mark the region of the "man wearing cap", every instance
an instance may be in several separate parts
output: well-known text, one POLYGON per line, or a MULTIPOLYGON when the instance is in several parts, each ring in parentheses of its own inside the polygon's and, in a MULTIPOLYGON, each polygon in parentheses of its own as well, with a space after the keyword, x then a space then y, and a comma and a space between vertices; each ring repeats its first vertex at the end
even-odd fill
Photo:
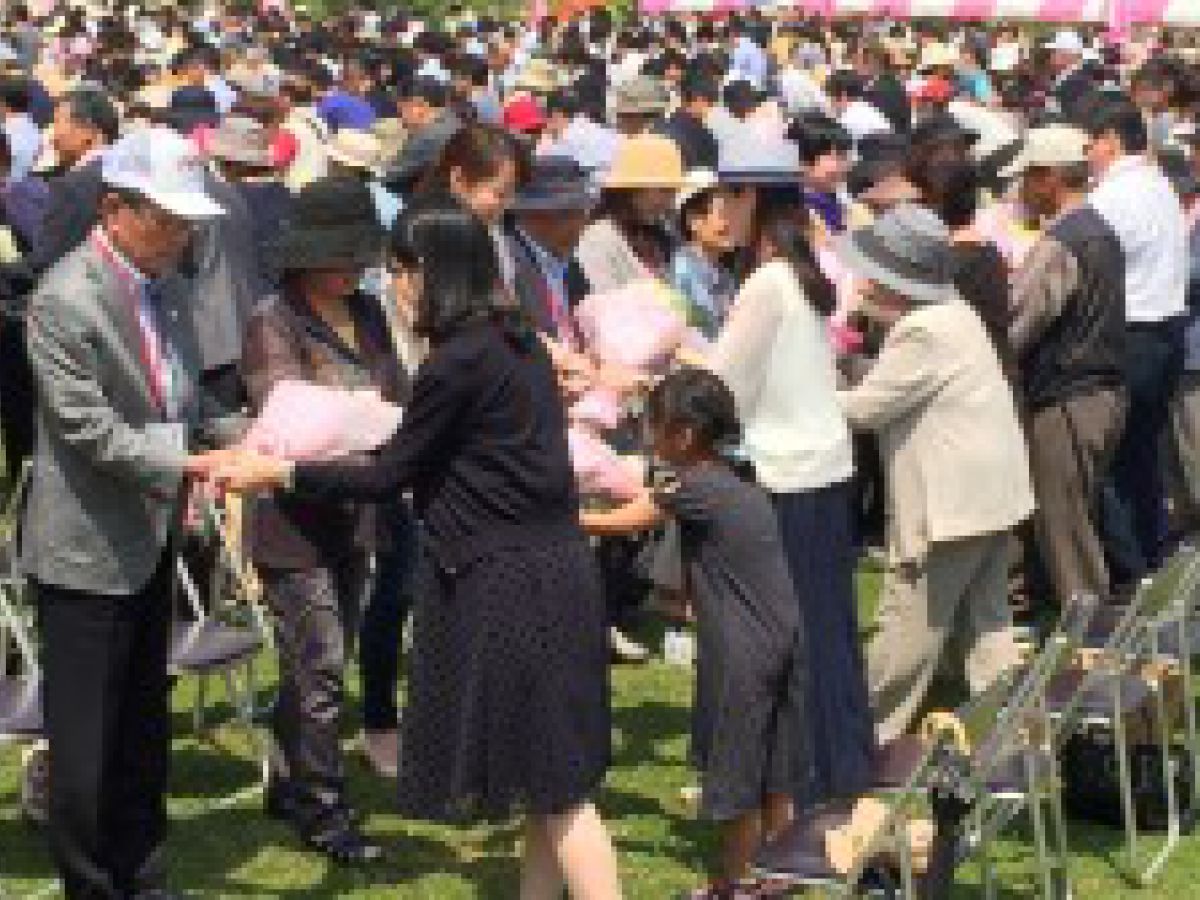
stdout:
POLYGON ((512 208, 514 223, 507 239, 514 264, 514 289, 523 309, 539 331, 566 348, 581 350, 578 334, 573 324, 572 309, 581 297, 585 285, 582 272, 574 258, 574 250, 588 222, 588 216, 596 201, 586 174, 574 159, 562 157, 541 157, 535 162, 528 183, 519 190, 512 208))
POLYGON ((653 125, 666 113, 671 104, 671 97, 666 87, 660 80, 644 75, 639 75, 621 83, 612 93, 612 114, 617 129, 622 135, 633 136, 648 133, 653 125))
POLYGON ((1003 175, 1021 178, 1024 207, 1047 223, 1042 236, 1025 258, 1012 286, 1010 338, 1018 363, 1031 467, 1038 503, 1035 521, 1040 552, 1060 607, 1080 592, 1106 599, 1112 589, 1101 537, 1099 517, 1101 486, 1113 459, 1125 415, 1123 360, 1125 335, 1123 258, 1118 238, 1101 216, 1085 202, 1089 173, 1086 160, 1087 134, 1074 127, 1055 123, 1030 130, 1020 154, 1003 175))
POLYGON ((1079 103, 1094 87, 1094 80, 1084 64, 1085 44, 1077 32, 1061 29, 1044 47, 1049 54, 1048 65, 1055 76, 1051 92, 1060 112, 1069 117, 1073 116, 1079 103))
POLYGON ((863 281, 868 312, 889 330, 875 364, 859 385, 838 395, 851 426, 878 433, 888 492, 888 566, 881 601, 878 631, 868 647, 868 680, 880 741, 891 741, 912 726, 948 643, 965 648, 965 674, 972 693, 982 691, 1019 658, 1012 638, 1007 586, 1012 529, 1032 512, 1033 500, 1025 448, 1012 395, 984 324, 953 287, 950 234, 935 214, 921 206, 902 203, 842 241, 842 259, 863 281))
POLYGON ((187 141, 167 129, 147 129, 124 138, 105 155, 99 223, 88 240, 51 269, 31 301, 28 316, 28 345, 38 393, 36 449, 23 525, 22 565, 38 600, 43 641, 44 713, 51 763, 49 838, 67 898, 163 897, 166 780, 170 737, 167 665, 174 558, 171 549, 186 478, 202 473, 206 457, 189 453, 190 436, 199 418, 194 347, 180 305, 187 295, 174 271, 191 238, 191 224, 222 213, 205 192, 201 162, 187 141))

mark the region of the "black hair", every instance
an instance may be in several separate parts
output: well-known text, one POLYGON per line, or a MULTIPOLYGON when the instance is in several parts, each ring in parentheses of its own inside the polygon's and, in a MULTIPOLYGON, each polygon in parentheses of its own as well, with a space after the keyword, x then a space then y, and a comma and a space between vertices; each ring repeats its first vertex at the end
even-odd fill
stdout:
POLYGON ((790 265, 809 302, 818 313, 824 316, 832 314, 837 304, 836 290, 821 268, 810 240, 811 218, 807 209, 797 197, 782 193, 761 193, 758 207, 755 212, 752 230, 752 246, 758 247, 765 238, 790 265))
POLYGON ((910 169, 909 176, 915 186, 921 193, 926 205, 939 216, 950 231, 956 231, 971 225, 978 208, 978 197, 981 179, 977 165, 970 161, 947 162, 934 166, 929 166, 910 169))
POLYGON ((737 443, 741 436, 741 424, 738 418, 734 396, 719 376, 706 369, 684 366, 673 370, 651 390, 648 398, 647 411, 650 422, 657 426, 692 427, 704 449, 718 452, 723 448, 737 443))
POLYGON ((715 186, 713 188, 699 191, 684 202, 680 208, 678 218, 681 233, 685 240, 690 240, 694 237, 690 224, 693 218, 706 216, 711 213, 714 201, 719 193, 715 186))
POLYGON ((685 74, 680 85, 681 98, 685 103, 700 100, 716 103, 720 98, 720 87, 719 82, 706 67, 693 65, 685 74))
POLYGON ((402 211, 393 228, 390 241, 390 255, 403 267, 421 271, 422 283, 415 330, 437 344, 462 327, 474 322, 491 319, 517 321, 516 309, 501 288, 501 269, 494 241, 486 226, 462 204, 450 196, 440 194, 421 197, 402 211))
POLYGON ((1147 126, 1140 110, 1129 100, 1122 98, 1118 99, 1099 101, 1089 108, 1083 118, 1082 126, 1093 139, 1109 133, 1115 134, 1121 143, 1124 153, 1128 155, 1138 155, 1146 152, 1148 148, 1148 137, 1147 126))
POLYGON ((105 141, 110 143, 116 140, 120 131, 120 120, 115 108, 106 95, 101 91, 87 88, 78 88, 67 93, 59 102, 68 107, 71 120, 82 125, 88 126, 101 133, 105 141))
POLYGON ((797 145, 801 162, 806 165, 812 165, 819 159, 833 153, 848 154, 852 148, 853 144, 851 137, 839 123, 821 113, 805 113, 790 123, 786 137, 797 145))
POLYGON ((844 97, 851 99, 858 99, 864 96, 865 90, 865 84, 862 78, 858 73, 851 70, 836 70, 829 76, 826 87, 826 92, 828 96, 834 99, 844 97))
POLYGON ((12 78, 6 78, 0 81, 0 104, 15 112, 20 113, 28 112, 31 99, 29 82, 23 78, 16 77, 12 78))

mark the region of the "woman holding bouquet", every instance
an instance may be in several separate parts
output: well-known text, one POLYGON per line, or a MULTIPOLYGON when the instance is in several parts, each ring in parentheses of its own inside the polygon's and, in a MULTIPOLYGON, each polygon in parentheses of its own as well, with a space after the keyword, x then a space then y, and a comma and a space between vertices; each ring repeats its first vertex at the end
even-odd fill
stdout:
POLYGON ((294 464, 252 454, 213 474, 233 489, 270 488, 296 501, 385 500, 410 487, 423 527, 409 662, 408 704, 401 721, 400 811, 414 818, 455 821, 526 816, 521 895, 526 900, 559 898, 565 883, 575 898, 610 900, 619 896, 615 856, 605 827, 590 801, 609 766, 610 741, 604 608, 593 557, 577 521, 578 503, 567 448, 565 418, 553 367, 540 341, 523 326, 500 286, 499 264, 486 227, 455 201, 427 198, 402 213, 393 236, 393 261, 402 276, 420 281, 418 327, 431 342, 402 425, 376 455, 342 462, 294 464))
MULTIPOLYGON (((343 701, 343 672, 357 623, 369 556, 386 537, 379 525, 397 526, 399 509, 377 517, 372 505, 337 497, 314 499, 276 496, 258 498, 249 509, 249 552, 263 582, 267 602, 274 614, 280 669, 280 689, 272 724, 278 750, 267 795, 268 814, 288 821, 307 844, 341 863, 368 862, 381 853, 359 833, 348 801, 338 727, 343 701)), ((248 321, 241 371, 254 409, 261 409, 274 386, 287 379, 349 389, 374 388, 392 403, 403 400, 407 384, 392 347, 379 302, 356 290, 364 270, 382 260, 383 240, 368 188, 356 179, 319 179, 301 191, 274 250, 282 276, 282 290, 248 321)))

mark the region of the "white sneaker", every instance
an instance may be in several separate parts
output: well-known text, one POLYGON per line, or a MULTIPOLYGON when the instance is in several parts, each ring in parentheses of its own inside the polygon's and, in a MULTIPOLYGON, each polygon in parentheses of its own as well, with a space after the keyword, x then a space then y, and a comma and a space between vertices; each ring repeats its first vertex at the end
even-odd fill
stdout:
POLYGON ((650 657, 650 651, 645 647, 632 640, 614 625, 609 627, 609 637, 610 649, 614 657, 621 662, 638 663, 646 662, 650 657))

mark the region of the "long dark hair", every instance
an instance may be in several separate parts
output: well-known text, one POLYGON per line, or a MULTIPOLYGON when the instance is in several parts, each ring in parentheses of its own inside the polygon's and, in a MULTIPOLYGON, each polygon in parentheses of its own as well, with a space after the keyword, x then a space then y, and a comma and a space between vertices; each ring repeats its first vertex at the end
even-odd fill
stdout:
POLYGON ((663 272, 669 263, 672 247, 671 236, 662 222, 646 222, 636 208, 634 201, 634 191, 623 189, 606 189, 601 192, 599 205, 592 215, 594 220, 608 219, 625 239, 636 256, 652 272, 663 272))
POLYGON ((500 265, 494 241, 486 226, 461 203, 447 194, 421 196, 400 214, 392 231, 390 249, 391 257, 403 267, 420 271, 422 281, 414 331, 436 343, 442 342, 458 329, 475 322, 491 320, 504 324, 512 336, 524 338, 519 309, 503 290, 500 265))
POLYGON ((809 236, 812 225, 810 214, 805 206, 796 199, 783 194, 766 193, 760 200, 759 206, 756 210, 751 235, 751 245, 756 248, 766 239, 790 265, 808 300, 820 315, 829 316, 838 305, 835 289, 820 267, 809 236))

